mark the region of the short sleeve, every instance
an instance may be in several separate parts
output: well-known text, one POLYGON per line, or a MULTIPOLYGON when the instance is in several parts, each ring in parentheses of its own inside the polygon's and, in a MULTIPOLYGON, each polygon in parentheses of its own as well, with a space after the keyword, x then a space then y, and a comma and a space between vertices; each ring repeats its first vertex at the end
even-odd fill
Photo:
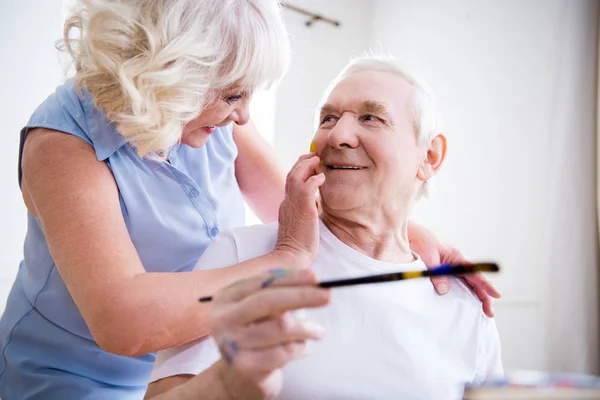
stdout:
POLYGON ((84 88, 80 92, 74 79, 70 79, 58 88, 35 110, 27 124, 22 130, 21 134, 23 142, 28 131, 34 128, 43 128, 63 132, 84 140, 94 148, 98 161, 104 161, 126 143, 126 139, 120 134, 102 111, 96 107, 91 95, 84 88))
POLYGON ((149 382, 154 382, 169 377, 179 375, 198 375, 220 359, 220 354, 217 345, 212 337, 205 337, 181 346, 171 348, 158 352, 150 377, 149 382))
MULTIPOLYGON (((212 337, 205 337, 184 345, 174 347, 158 352, 150 378, 150 382, 177 375, 196 375, 207 369, 213 364, 220 359, 220 354, 217 346, 212 337)), ((222 232, 205 251, 196 265, 194 270, 206 270, 222 268, 238 263, 238 258, 235 239, 229 232, 222 232)))
POLYGON ((501 345, 498 331, 494 319, 490 318, 484 316, 481 331, 481 337, 479 353, 475 378, 471 384, 475 386, 480 385, 487 381, 503 380, 504 376, 504 369, 502 364, 501 351, 501 345))
POLYGON ((30 118, 27 124, 22 131, 23 136, 29 130, 35 128, 44 128, 64 132, 82 139, 93 147, 93 142, 87 133, 89 133, 85 111, 83 105, 82 99, 78 96, 74 81, 70 80, 63 85, 59 86, 44 102, 39 105, 30 118))

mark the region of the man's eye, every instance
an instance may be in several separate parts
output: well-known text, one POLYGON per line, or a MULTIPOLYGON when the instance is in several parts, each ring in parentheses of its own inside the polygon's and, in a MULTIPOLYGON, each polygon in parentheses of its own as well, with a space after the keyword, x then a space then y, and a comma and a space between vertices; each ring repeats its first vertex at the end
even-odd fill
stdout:
POLYGON ((337 119, 335 116, 329 115, 325 117, 324 117, 322 121, 322 123, 333 122, 337 119))
POLYGON ((373 115, 369 114, 365 115, 361 118, 365 121, 381 121, 381 119, 373 115))

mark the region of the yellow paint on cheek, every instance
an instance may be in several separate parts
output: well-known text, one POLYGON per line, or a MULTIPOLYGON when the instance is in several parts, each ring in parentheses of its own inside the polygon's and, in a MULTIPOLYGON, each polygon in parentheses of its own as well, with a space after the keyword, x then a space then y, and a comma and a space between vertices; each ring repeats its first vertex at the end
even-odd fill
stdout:
MULTIPOLYGON (((316 143, 313 141, 311 141, 310 146, 309 152, 314 153, 316 153, 317 149, 316 143)), ((319 168, 317 167, 315 170, 315 171, 318 175, 320 172, 319 168)), ((321 161, 320 159, 320 165, 324 164, 323 163, 322 159, 321 161)))

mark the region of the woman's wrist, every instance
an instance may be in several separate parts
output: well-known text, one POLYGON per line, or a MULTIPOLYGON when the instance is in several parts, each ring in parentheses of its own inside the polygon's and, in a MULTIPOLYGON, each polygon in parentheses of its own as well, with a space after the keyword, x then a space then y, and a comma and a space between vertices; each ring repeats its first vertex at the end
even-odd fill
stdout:
POLYGON ((214 371, 217 377, 218 385, 219 385, 218 390, 223 396, 223 400, 255 400, 264 399, 265 397, 261 390, 257 387, 247 382, 228 365, 225 360, 221 359, 213 365, 214 371))

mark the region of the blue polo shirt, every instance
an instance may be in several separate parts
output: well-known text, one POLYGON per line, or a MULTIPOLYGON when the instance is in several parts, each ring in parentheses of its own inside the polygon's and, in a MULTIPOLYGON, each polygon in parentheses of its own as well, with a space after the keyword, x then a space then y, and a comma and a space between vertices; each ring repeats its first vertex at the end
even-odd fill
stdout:
MULTIPOLYGON (((195 149, 181 144, 170 151, 169 163, 140 158, 95 105, 90 95, 84 91, 80 98, 72 80, 59 87, 39 106, 21 133, 21 148, 28 130, 39 127, 55 130, 79 137, 93 147, 98 160, 106 163, 112 172, 118 188, 122 213, 132 241, 147 272, 169 272, 190 271, 211 241, 223 230, 244 225, 244 202, 235 175, 234 165, 237 149, 232 136, 232 125, 216 129, 204 147, 195 149)), ((7 400, 42 399, 46 400, 91 399, 143 399, 155 353, 135 358, 119 356, 105 352, 94 341, 87 326, 69 294, 49 252, 45 236, 39 221, 29 213, 27 234, 24 245, 24 257, 9 296, 6 309, 0 321, 0 398, 7 400)))

